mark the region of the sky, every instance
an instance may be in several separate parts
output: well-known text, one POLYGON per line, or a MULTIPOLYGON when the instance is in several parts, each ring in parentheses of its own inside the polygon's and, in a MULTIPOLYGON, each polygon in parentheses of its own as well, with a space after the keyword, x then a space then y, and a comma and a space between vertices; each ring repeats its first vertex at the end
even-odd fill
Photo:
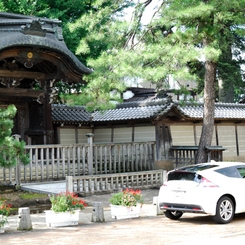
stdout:
MULTIPOLYGON (((152 2, 147 6, 146 10, 143 15, 142 20, 142 24, 145 25, 149 24, 150 21, 152 16, 156 10, 157 6, 159 6, 159 5, 161 1, 159 0, 152 0, 152 2)), ((128 8, 126 13, 125 17, 127 21, 130 21, 132 15, 133 9, 134 8, 128 8)), ((146 1, 147 0, 139 0, 134 2, 140 2, 142 3, 146 1)))

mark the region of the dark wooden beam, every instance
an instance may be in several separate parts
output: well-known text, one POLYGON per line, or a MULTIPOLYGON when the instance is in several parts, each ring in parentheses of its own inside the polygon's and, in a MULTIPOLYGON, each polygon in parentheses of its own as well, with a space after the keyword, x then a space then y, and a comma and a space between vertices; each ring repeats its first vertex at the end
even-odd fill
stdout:
MULTIPOLYGON (((6 50, 2 52, 1 53, 0 61, 11 57, 20 57, 21 55, 24 51, 33 53, 33 55, 37 55, 39 59, 48 61, 50 62, 60 70, 60 77, 56 77, 60 79, 66 79, 73 82, 83 83, 87 83, 83 80, 83 75, 79 74, 81 73, 76 73, 76 70, 72 69, 70 60, 63 56, 62 57, 56 53, 47 53, 40 50, 41 51, 35 51, 29 48, 24 49, 20 49, 14 48, 15 49, 6 50)), ((49 76, 53 75, 53 77, 51 78, 57 78, 51 73, 49 76)), ((50 78, 48 77, 47 79, 47 77, 43 79, 45 80, 49 80, 50 78)), ((42 78, 35 77, 35 79, 39 79, 41 80, 42 78)))
POLYGON ((47 74, 39 72, 27 71, 17 71, 1 70, 0 68, 0 78, 4 78, 19 79, 24 79, 22 78, 37 80, 48 80, 52 79, 57 78, 57 74, 47 74))
POLYGON ((12 88, 0 88, 0 96, 3 97, 9 96, 14 97, 24 97, 37 98, 40 94, 44 92, 45 91, 39 90, 26 89, 12 88))

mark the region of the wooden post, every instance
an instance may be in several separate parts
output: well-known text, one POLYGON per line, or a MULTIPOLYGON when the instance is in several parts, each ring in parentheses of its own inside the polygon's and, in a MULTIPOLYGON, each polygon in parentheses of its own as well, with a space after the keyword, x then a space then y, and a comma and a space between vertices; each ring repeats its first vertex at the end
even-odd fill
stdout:
POLYGON ((93 174, 93 138, 94 134, 90 133, 86 134, 86 135, 88 138, 89 147, 88 150, 88 174, 91 175, 93 174))

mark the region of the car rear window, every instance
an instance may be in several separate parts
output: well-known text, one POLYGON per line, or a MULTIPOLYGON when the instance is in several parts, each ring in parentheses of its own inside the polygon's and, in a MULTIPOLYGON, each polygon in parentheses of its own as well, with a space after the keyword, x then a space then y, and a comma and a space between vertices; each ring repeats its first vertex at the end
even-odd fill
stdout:
POLYGON ((168 174, 168 181, 179 180, 187 180, 192 181, 199 182, 201 178, 201 176, 193 172, 179 171, 173 171, 168 174))
POLYGON ((205 164, 206 165, 201 164, 199 165, 193 165, 184 167, 179 169, 179 170, 184 171, 194 172, 201 171, 209 169, 216 167, 220 166, 219 165, 215 165, 205 164))

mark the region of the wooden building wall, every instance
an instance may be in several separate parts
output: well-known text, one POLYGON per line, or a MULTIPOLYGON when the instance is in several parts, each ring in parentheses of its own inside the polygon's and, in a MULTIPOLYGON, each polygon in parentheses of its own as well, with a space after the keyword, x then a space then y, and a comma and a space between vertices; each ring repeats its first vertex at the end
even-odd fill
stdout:
POLYGON ((59 137, 59 141, 58 143, 62 144, 83 143, 87 143, 87 139, 86 134, 90 133, 94 133, 94 142, 97 143, 121 142, 136 142, 155 141, 155 126, 144 126, 128 127, 124 127, 120 126, 120 127, 107 128, 103 127, 95 128, 94 129, 90 128, 68 127, 60 127, 58 131, 59 137))
MULTIPOLYGON (((228 123, 216 124, 213 134, 212 143, 213 146, 217 145, 222 146, 227 149, 223 153, 223 157, 224 161, 241 161, 245 162, 245 124, 238 125, 233 123, 234 124, 228 123)), ((185 146, 186 145, 198 145, 200 139, 202 127, 201 125, 188 125, 170 125, 172 135, 173 145, 177 146, 181 145, 185 146)))

